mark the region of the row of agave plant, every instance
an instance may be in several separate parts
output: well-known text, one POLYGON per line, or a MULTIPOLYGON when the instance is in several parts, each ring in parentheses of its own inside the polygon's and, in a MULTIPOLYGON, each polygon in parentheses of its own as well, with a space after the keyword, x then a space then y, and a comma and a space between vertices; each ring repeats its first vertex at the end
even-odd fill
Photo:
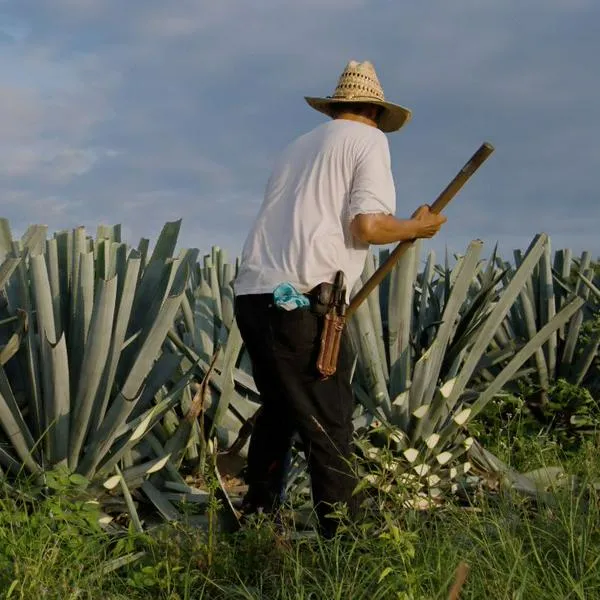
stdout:
MULTIPOLYGON (((188 475, 213 473, 226 506, 232 510, 233 491, 223 486, 222 473, 238 474, 244 461, 252 421, 260 402, 234 316, 233 282, 237 268, 218 247, 200 259, 198 249, 175 252, 181 221, 166 223, 152 250, 145 238, 134 249, 121 240, 120 227, 99 227, 94 239, 81 228, 49 235, 45 226, 31 226, 19 240, 13 239, 8 222, 0 219, 0 465, 4 482, 26 474, 43 488, 58 471, 76 481, 85 480, 105 511, 104 522, 126 511, 140 529, 139 502, 153 506, 166 520, 183 520, 191 503, 200 516, 211 496, 199 478, 191 482, 188 475)), ((396 494, 399 484, 410 487, 413 499, 434 500, 464 482, 469 471, 500 473, 507 483, 529 492, 539 489, 534 475, 514 473, 467 434, 467 425, 492 399, 527 377, 539 392, 531 402, 543 403, 549 386, 560 376, 579 384, 596 379, 600 328, 595 327, 582 345, 581 329, 598 316, 599 285, 589 253, 576 259, 566 250, 552 255, 547 235, 538 235, 524 254, 516 252, 512 265, 493 252, 482 260, 483 243, 474 240, 463 255, 440 266, 431 251, 420 273, 420 244, 415 244, 349 323, 346 342, 354 348, 355 425, 365 483, 396 494)), ((299 445, 293 455, 286 484, 289 497, 300 505, 308 500, 307 473, 299 445)), ((363 283, 378 265, 374 255, 366 264, 363 283)))

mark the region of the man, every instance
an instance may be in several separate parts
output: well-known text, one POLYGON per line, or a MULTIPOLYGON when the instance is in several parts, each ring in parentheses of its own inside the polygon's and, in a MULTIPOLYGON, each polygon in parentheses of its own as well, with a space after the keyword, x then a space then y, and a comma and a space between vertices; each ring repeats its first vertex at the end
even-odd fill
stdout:
POLYGON ((333 96, 326 98, 305 98, 310 106, 333 118, 300 137, 283 151, 274 166, 258 216, 244 246, 239 271, 235 282, 237 322, 252 363, 254 377, 263 404, 250 441, 247 475, 248 489, 243 508, 243 512, 274 511, 278 506, 285 473, 285 462, 295 431, 300 435, 308 463, 314 503, 322 534, 330 538, 336 531, 336 521, 327 517, 334 503, 346 503, 352 516, 357 508, 352 493, 356 483, 350 468, 353 400, 350 380, 351 358, 343 347, 335 376, 322 380, 316 368, 323 318, 305 305, 314 302, 314 292, 323 282, 333 282, 337 270, 344 271, 348 294, 360 277, 371 244, 384 244, 434 236, 446 219, 423 206, 408 220, 394 218, 396 199, 386 132, 398 131, 410 118, 410 110, 386 101, 373 64, 350 61, 340 77, 333 96), (288 293, 282 302, 277 295, 283 283, 288 293))

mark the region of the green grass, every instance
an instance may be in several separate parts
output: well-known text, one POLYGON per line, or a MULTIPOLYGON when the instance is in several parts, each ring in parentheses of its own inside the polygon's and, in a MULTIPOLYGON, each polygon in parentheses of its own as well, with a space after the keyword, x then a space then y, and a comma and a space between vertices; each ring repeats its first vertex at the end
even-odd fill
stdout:
MULTIPOLYGON (((115 599, 197 599, 201 598, 290 600, 311 599, 341 600, 446 599, 458 563, 465 560, 471 567, 461 599, 600 599, 600 510, 597 491, 585 483, 600 480, 600 467, 594 446, 588 443, 566 466, 582 478, 577 489, 557 488, 552 501, 541 506, 511 494, 482 495, 470 506, 447 505, 435 511, 419 512, 394 509, 385 514, 371 514, 363 524, 328 542, 314 538, 291 541, 276 534, 267 523, 256 523, 233 536, 220 535, 209 545, 205 533, 180 525, 165 525, 148 534, 106 535, 96 524, 96 508, 67 492, 33 503, 6 489, 0 500, 0 598, 115 599)), ((528 455, 531 468, 564 460, 559 449, 538 439, 531 443, 528 455)))

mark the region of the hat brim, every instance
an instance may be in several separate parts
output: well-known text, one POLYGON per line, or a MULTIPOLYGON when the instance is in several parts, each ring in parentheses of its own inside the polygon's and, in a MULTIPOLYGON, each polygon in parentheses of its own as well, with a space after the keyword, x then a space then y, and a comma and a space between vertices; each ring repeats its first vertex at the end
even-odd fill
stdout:
POLYGON ((371 104, 382 107, 383 111, 378 122, 378 128, 382 131, 386 133, 397 131, 404 125, 410 121, 412 114, 409 109, 393 103, 367 98, 362 99, 356 97, 351 99, 330 97, 326 98, 312 97, 305 97, 306 102, 314 109, 331 117, 333 116, 333 106, 337 104, 344 103, 352 104, 354 103, 371 104))

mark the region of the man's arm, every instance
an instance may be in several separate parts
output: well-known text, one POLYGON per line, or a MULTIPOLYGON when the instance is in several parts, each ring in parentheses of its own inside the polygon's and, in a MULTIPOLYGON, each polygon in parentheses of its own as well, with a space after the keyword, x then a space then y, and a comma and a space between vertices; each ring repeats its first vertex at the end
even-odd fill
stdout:
POLYGON ((423 205, 417 209, 410 219, 398 219, 391 214, 377 213, 358 214, 351 222, 351 233, 361 242, 370 244, 379 245, 411 240, 419 238, 432 238, 447 220, 446 216, 431 213, 428 205, 423 205))
POLYGON ((428 206, 424 205, 417 209, 410 219, 398 219, 393 216, 396 207, 395 188, 391 168, 391 163, 387 138, 378 132, 366 144, 357 161, 354 174, 350 199, 350 229, 353 236, 362 243, 380 245, 422 238, 429 238, 436 234, 447 219, 441 215, 432 214, 428 206))

